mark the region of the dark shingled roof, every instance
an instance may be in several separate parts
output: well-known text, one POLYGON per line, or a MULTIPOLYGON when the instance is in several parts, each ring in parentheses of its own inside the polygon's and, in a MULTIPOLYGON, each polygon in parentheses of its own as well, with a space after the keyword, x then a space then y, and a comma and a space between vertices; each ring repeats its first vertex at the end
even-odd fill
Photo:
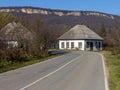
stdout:
POLYGON ((102 40, 104 39, 90 29, 86 26, 84 25, 77 25, 75 26, 68 31, 58 38, 60 40, 85 40, 83 39, 88 40, 102 40))

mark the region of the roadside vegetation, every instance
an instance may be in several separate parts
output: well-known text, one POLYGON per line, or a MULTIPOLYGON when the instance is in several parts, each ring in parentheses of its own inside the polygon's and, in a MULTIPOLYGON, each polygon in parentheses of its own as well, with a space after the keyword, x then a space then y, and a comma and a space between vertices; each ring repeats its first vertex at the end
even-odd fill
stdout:
POLYGON ((24 59, 24 62, 14 62, 8 61, 0 62, 0 64, 3 66, 0 66, 0 73, 5 72, 7 71, 16 69, 26 66, 37 63, 48 60, 49 59, 53 58, 60 55, 56 54, 53 54, 55 55, 49 55, 45 57, 34 57, 26 60, 26 62, 24 59))
POLYGON ((109 86, 110 90, 120 90, 120 60, 118 56, 111 54, 105 54, 106 61, 109 73, 109 86))
POLYGON ((104 43, 103 47, 104 45, 104 50, 108 52, 105 52, 106 63, 108 68, 109 76, 109 86, 110 90, 120 90, 120 27, 116 27, 115 25, 114 29, 108 29, 110 30, 106 29, 106 28, 104 24, 102 24, 99 33, 98 31, 99 35, 100 35, 104 38, 103 45, 104 43))
MULTIPOLYGON (((53 55, 49 54, 48 50, 49 50, 51 46, 54 42, 55 40, 54 35, 55 34, 51 33, 51 30, 47 28, 43 22, 41 20, 35 19, 30 22, 29 21, 25 21, 21 19, 15 19, 17 18, 12 15, 7 13, 0 13, 0 73, 3 72, 14 69, 28 65, 38 62, 40 62, 48 59, 49 58, 50 58, 56 55, 53 55), (10 31, 10 28, 8 28, 8 31, 2 28, 4 28, 8 23, 12 23, 10 22, 16 22, 21 23, 29 30, 30 34, 26 34, 25 36, 27 37, 29 35, 30 38, 28 39, 24 38, 24 33, 23 33, 25 30, 25 34, 27 32, 26 28, 20 27, 15 27, 15 32, 11 32, 7 34, 6 35, 5 31, 8 32, 10 31), (16 38, 15 39, 16 42, 17 40, 18 44, 17 46, 9 45, 8 42, 9 41, 11 40, 7 40, 12 37, 8 37, 10 34, 11 36, 16 38), (12 33, 14 34, 11 35, 11 33, 12 33), (7 37, 9 38, 6 39, 6 37, 7 37), (21 33, 23 34, 19 34, 20 33, 21 33), (32 21, 32 25, 31 23, 32 21), (17 30, 19 31, 16 31, 17 30)), ((13 42, 14 40, 14 39, 12 40, 13 42)))

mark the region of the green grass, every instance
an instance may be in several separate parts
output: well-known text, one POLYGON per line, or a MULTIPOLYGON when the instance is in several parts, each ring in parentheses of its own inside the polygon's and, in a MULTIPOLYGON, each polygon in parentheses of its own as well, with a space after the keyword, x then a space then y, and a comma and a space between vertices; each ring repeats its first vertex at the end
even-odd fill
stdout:
POLYGON ((105 54, 105 58, 106 58, 107 65, 109 72, 109 86, 110 90, 120 90, 120 59, 117 58, 117 56, 109 54, 105 54))
POLYGON ((2 67, 0 67, 0 73, 1 73, 12 70, 20 68, 26 66, 30 65, 44 61, 55 57, 60 55, 52 55, 50 56, 49 56, 41 58, 33 58, 27 61, 20 63, 12 63, 12 64, 8 62, 4 62, 5 65, 2 67))

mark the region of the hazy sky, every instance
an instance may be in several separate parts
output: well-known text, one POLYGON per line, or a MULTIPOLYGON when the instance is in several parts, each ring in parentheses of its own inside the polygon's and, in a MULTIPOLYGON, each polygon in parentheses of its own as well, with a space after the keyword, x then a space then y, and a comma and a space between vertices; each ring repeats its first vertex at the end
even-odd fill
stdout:
POLYGON ((48 8, 52 9, 71 10, 81 10, 94 11, 98 11, 107 13, 120 15, 120 0, 0 0, 0 7, 13 6, 30 6, 37 7, 48 8))

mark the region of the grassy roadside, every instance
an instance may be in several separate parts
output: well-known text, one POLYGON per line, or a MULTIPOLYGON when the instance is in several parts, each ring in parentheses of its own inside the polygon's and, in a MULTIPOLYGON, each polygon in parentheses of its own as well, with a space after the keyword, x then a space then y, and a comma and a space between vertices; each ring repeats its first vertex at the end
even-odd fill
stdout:
POLYGON ((5 63, 7 64, 3 67, 0 67, 0 73, 1 73, 12 70, 20 68, 26 66, 30 65, 44 61, 58 56, 60 55, 51 55, 46 57, 40 58, 33 58, 25 62, 19 63, 11 63, 13 64, 9 63, 5 63))
POLYGON ((120 61, 117 57, 117 56, 109 54, 105 54, 106 62, 109 72, 109 86, 110 90, 120 90, 120 61))

